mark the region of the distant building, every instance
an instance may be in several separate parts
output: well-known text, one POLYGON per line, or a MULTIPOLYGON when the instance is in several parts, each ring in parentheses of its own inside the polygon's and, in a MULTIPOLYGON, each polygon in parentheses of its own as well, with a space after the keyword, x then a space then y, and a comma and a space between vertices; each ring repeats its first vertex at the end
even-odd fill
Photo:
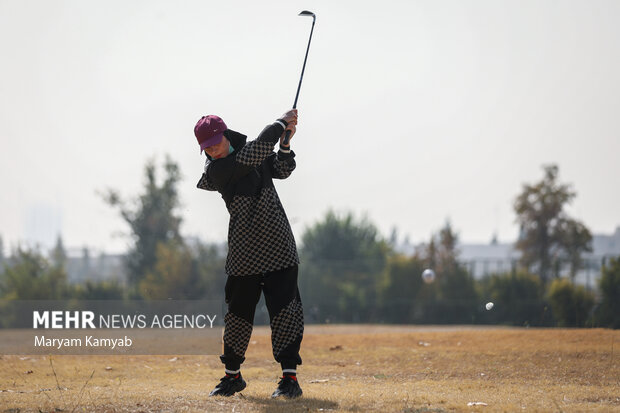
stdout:
MULTIPOLYGON (((460 260, 468 269, 473 276, 478 279, 490 274, 510 271, 517 266, 521 253, 514 248, 514 244, 505 243, 501 244, 495 241, 488 244, 462 244, 458 246, 460 260)), ((576 276, 576 282, 591 288, 595 286, 596 279, 598 279, 603 262, 611 257, 620 256, 620 227, 617 227, 613 235, 593 234, 592 245, 593 252, 583 255, 584 267, 576 276)), ((569 269, 565 268, 564 273, 569 269)))
POLYGON ((592 245, 593 247, 593 251, 592 255, 600 257, 607 256, 615 256, 620 255, 620 226, 616 228, 614 235, 593 235, 592 245))
POLYGON ((124 264, 125 254, 110 254, 101 253, 93 257, 92 253, 89 249, 85 248, 80 250, 69 250, 66 262, 66 267, 68 282, 74 284, 86 283, 87 281, 96 282, 106 281, 111 282, 116 282, 122 285, 126 285, 127 281, 127 276, 124 264))
POLYGON ((467 268, 473 276, 477 279, 489 274, 506 272, 511 271, 521 257, 521 253, 514 248, 514 244, 492 242, 489 244, 460 244, 457 248, 459 252, 459 259, 467 268))

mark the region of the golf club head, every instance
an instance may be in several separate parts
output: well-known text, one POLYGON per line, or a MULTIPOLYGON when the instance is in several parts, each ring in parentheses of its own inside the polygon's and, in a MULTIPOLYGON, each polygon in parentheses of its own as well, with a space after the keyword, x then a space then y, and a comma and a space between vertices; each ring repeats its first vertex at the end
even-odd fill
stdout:
POLYGON ((313 12, 305 10, 301 12, 300 12, 298 16, 312 16, 313 18, 313 22, 315 21, 316 17, 316 16, 313 12))

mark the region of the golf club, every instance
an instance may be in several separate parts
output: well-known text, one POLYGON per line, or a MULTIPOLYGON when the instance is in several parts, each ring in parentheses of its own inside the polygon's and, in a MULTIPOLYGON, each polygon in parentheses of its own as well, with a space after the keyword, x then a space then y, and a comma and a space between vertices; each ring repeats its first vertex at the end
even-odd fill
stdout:
MULTIPOLYGON (((316 15, 312 12, 305 10, 301 12, 300 11, 299 16, 312 16, 313 20, 309 39, 305 56, 300 78, 294 102, 293 109, 296 109, 297 102, 303 78, 304 73, 312 36, 314 26, 316 19, 316 15)), ((290 134, 291 134, 290 130, 287 130, 283 144, 288 145, 290 138, 290 134)))

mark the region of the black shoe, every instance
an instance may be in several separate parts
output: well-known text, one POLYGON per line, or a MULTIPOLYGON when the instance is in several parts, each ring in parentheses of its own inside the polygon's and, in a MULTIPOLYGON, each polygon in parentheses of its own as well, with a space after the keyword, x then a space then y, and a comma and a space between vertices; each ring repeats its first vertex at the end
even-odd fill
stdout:
POLYGON ((234 376, 230 375, 227 375, 220 379, 220 383, 210 392, 209 396, 232 396, 234 393, 242 391, 246 387, 246 383, 239 372, 239 374, 234 376))
POLYGON ((282 396, 290 399, 300 397, 303 393, 296 379, 291 376, 283 376, 279 382, 278 387, 273 393, 271 397, 276 398, 282 396))

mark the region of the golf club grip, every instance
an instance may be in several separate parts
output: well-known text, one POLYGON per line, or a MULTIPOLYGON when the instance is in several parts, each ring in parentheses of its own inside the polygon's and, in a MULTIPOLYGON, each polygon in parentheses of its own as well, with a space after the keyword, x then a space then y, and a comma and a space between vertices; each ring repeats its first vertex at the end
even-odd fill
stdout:
POLYGON ((285 139, 284 137, 283 145, 285 146, 289 145, 290 138, 291 132, 291 130, 286 130, 285 139))

